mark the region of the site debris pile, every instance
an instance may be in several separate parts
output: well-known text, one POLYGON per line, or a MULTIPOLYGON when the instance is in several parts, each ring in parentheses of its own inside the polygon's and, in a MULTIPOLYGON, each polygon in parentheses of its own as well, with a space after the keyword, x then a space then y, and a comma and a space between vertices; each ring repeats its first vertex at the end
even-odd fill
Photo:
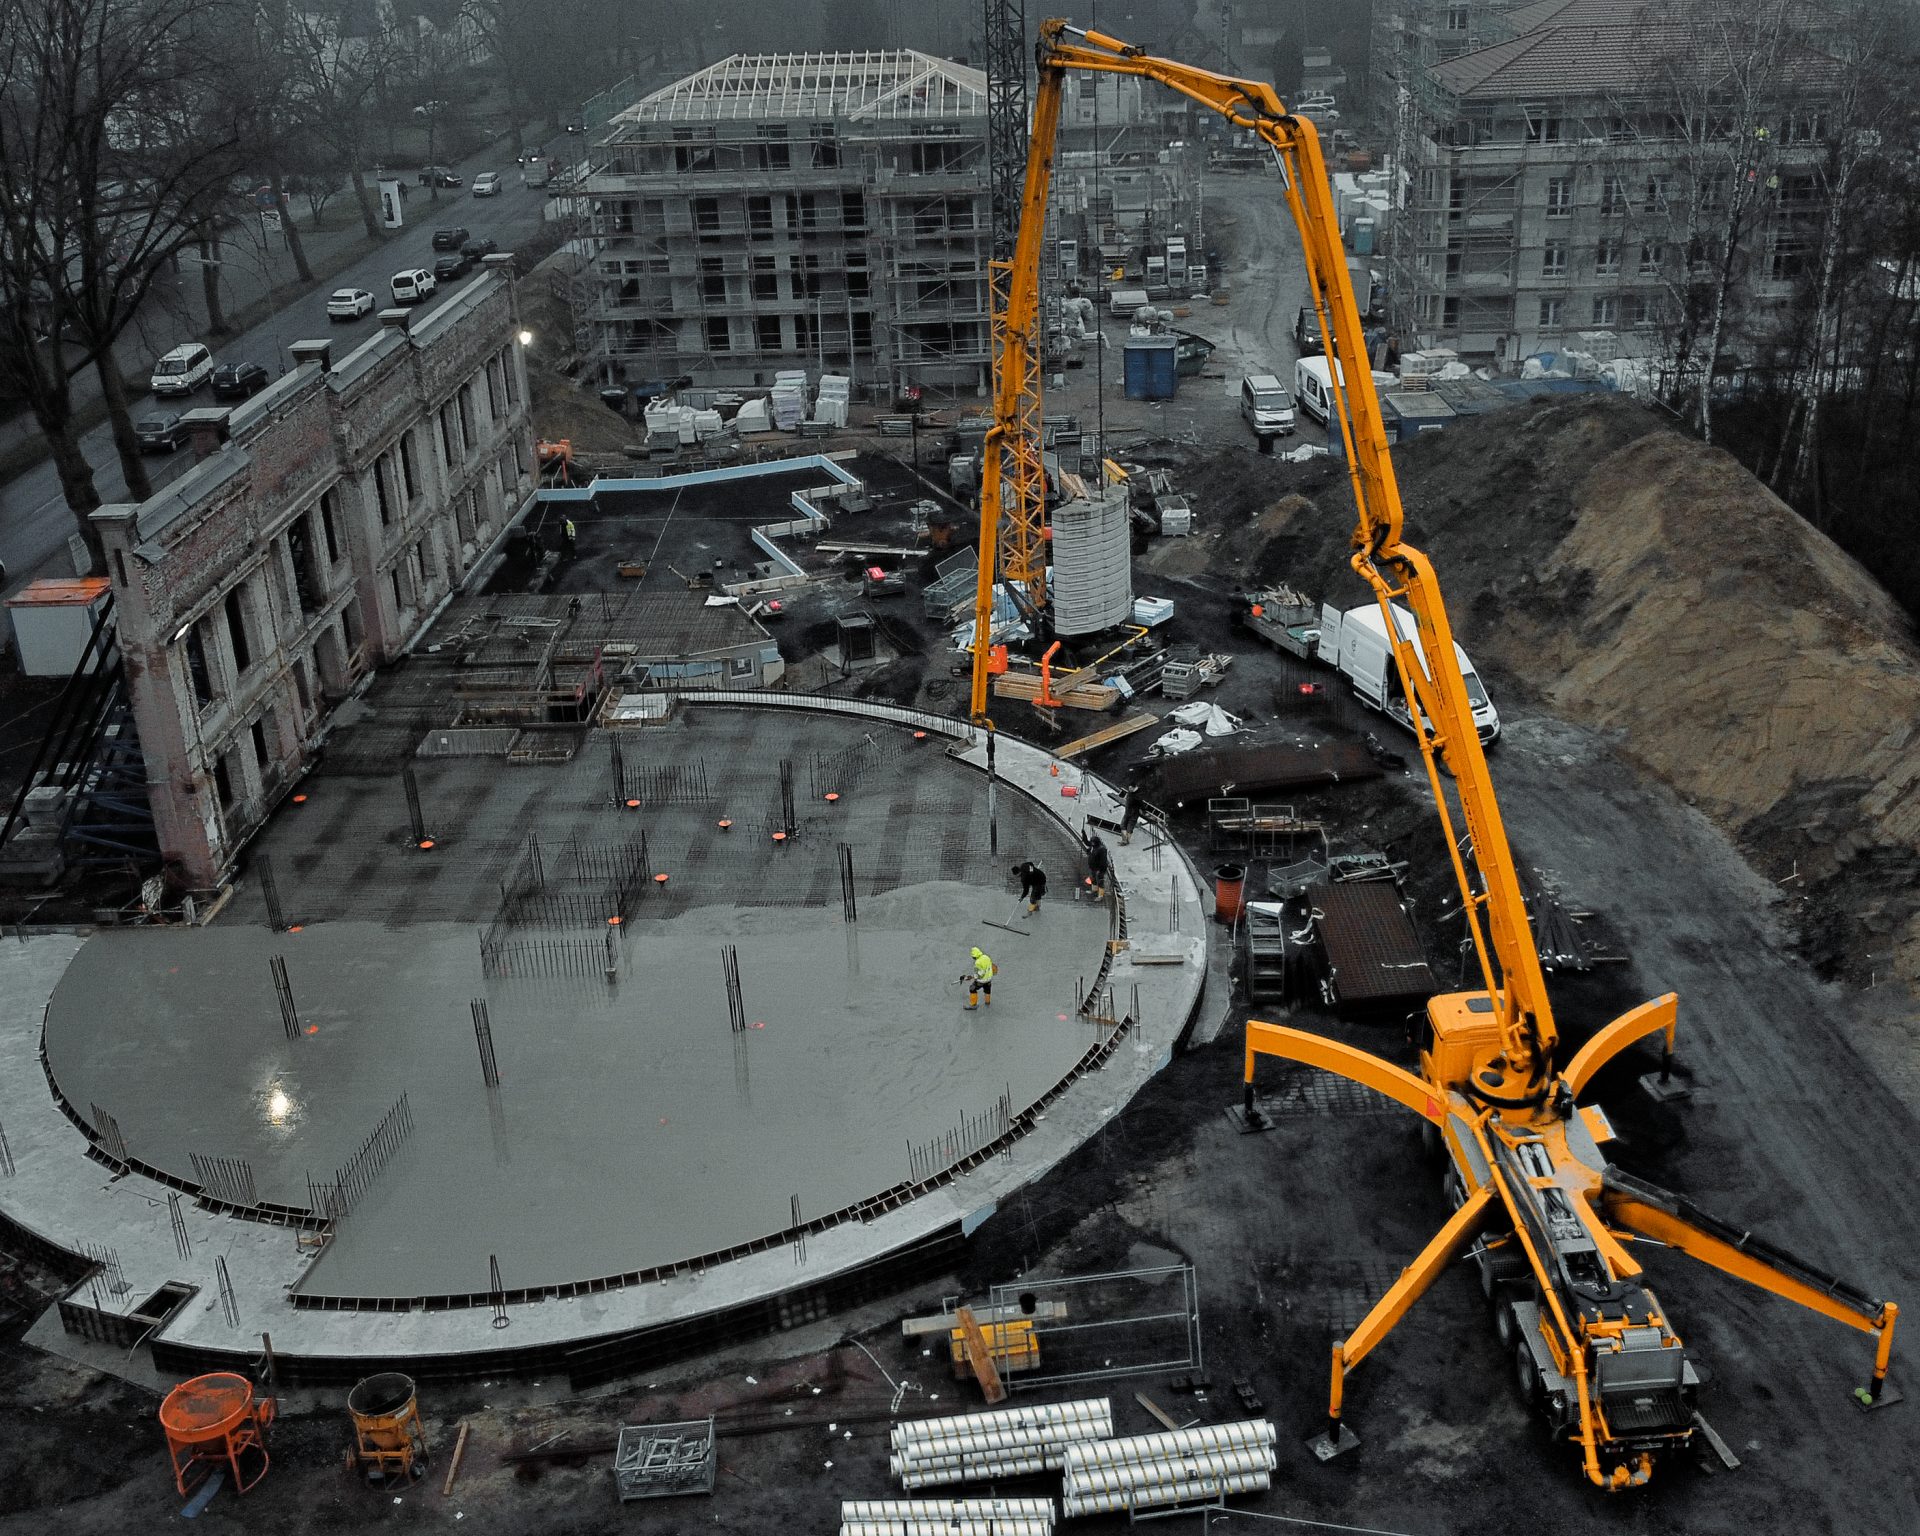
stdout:
MULTIPOLYGON (((1724 452, 1687 439, 1626 398, 1536 402, 1424 438, 1398 459, 1410 525, 1443 572, 1449 607, 1463 643, 1539 691, 1556 715, 1618 734, 1622 748, 1737 837, 1754 862, 1790 895, 1806 897, 1801 937, 1817 967, 1864 982, 1874 973, 1920 980, 1920 658, 1909 619, 1867 572, 1724 452)), ((1347 558, 1348 495, 1336 485, 1315 506, 1293 499, 1248 526, 1246 558, 1257 571, 1279 568, 1298 586, 1330 590, 1347 558)))

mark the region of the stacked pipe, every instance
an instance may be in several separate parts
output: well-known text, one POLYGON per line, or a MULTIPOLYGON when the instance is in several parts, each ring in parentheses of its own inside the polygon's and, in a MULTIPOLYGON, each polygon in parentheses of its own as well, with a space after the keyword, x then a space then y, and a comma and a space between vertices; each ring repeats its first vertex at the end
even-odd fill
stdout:
POLYGON ((1051 1536, 1055 1515, 1052 1499, 910 1500, 843 1500, 840 1536, 1051 1536))
POLYGON ((1028 1474, 1059 1468, 1069 1446, 1107 1439, 1113 1432, 1111 1400, 1101 1398, 906 1422, 895 1425, 891 1438, 890 1471, 908 1491, 944 1484, 1028 1474))
POLYGON ((1269 1488, 1276 1463, 1276 1430, 1269 1420, 1260 1419, 1070 1446, 1063 1460, 1063 1516, 1075 1516, 1189 1503, 1269 1488))

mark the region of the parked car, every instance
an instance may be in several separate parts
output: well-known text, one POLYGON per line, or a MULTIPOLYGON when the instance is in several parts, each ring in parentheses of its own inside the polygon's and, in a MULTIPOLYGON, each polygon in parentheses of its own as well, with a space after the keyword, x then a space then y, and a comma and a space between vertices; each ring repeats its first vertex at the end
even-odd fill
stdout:
POLYGON ((433 274, 423 269, 406 269, 395 274, 390 281, 390 290, 396 304, 407 305, 422 302, 437 289, 437 281, 433 274))
POLYGON ((245 399, 267 387, 271 380, 268 369, 256 362, 222 365, 215 370, 211 379, 212 392, 217 399, 245 399))
POLYGON ((1317 311, 1312 306, 1301 306, 1298 311, 1294 328, 1294 335, 1299 353, 1302 357, 1321 355, 1326 351, 1317 311))
POLYGON ((473 237, 462 246, 462 253, 476 264, 485 256, 497 251, 497 241, 483 237, 473 237))
POLYGON ((135 424, 135 434, 141 453, 162 452, 171 453, 177 450, 186 439, 187 432, 178 413, 160 413, 141 418, 135 424))
POLYGON ((1304 93, 1294 104, 1295 110, 1333 109, 1337 107, 1337 101, 1331 94, 1321 91, 1304 93))
POLYGON ((433 269, 433 275, 437 281, 452 281, 464 275, 473 263, 465 253, 456 251, 441 255, 436 259, 433 269))
POLYGON ((328 318, 335 321, 350 321, 372 312, 376 303, 374 295, 369 291, 353 288, 343 288, 334 291, 329 297, 326 307, 328 318))
POLYGON ((489 171, 477 174, 472 187, 472 195, 476 197, 491 197, 497 195, 501 189, 501 178, 500 173, 489 171))
POLYGON ((464 185, 463 178, 451 169, 444 166, 431 165, 422 168, 419 173, 418 184, 423 186, 458 189, 464 185))
POLYGON ((156 396, 181 395, 190 394, 211 377, 215 366, 214 360, 206 347, 198 342, 176 346, 155 364, 148 386, 156 396))
POLYGON ((470 232, 463 227, 437 229, 433 234, 431 244, 433 250, 438 252, 457 251, 470 237, 470 232))
POLYGON ((1329 105, 1299 105, 1294 108, 1295 114, 1314 122, 1317 126, 1330 127, 1340 121, 1341 112, 1329 105))

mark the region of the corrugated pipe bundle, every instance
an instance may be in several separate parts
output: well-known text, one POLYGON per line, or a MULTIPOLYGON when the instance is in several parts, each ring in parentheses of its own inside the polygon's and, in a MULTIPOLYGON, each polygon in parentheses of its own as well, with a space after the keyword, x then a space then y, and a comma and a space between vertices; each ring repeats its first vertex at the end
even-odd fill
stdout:
POLYGON ((1241 1475, 1225 1479, 1183 1483, 1158 1484, 1146 1489, 1091 1494, 1083 1498, 1068 1494, 1063 1497, 1063 1515, 1072 1517, 1200 1502, 1223 1496, 1270 1489, 1271 1471, 1241 1475))
POLYGON ((963 1415, 905 1420, 892 1426, 890 1445, 896 1452, 915 1442, 931 1438, 945 1438, 982 1430, 1100 1425, 1099 1434, 1078 1436, 1078 1438, 1104 1438, 1112 1434, 1112 1408, 1109 1397, 986 1411, 963 1415))
POLYGON ((1270 1421, 1262 1419, 1071 1446, 1063 1461, 1063 1512, 1069 1516, 1182 1503, 1213 1496, 1269 1488, 1275 1463, 1276 1430, 1270 1421))
POLYGON ((1112 1434, 1112 1402, 1105 1398, 903 1423, 893 1428, 890 1470, 908 1490, 970 1480, 1021 1475, 1058 1468, 1069 1447, 1098 1441, 1112 1434))
POLYGON ((1080 1468, 1072 1474, 1072 1488, 1079 1494, 1124 1490, 1169 1481, 1199 1481, 1274 1470, 1276 1463, 1274 1449, 1263 1446, 1251 1446, 1235 1450, 1187 1455, 1163 1461, 1080 1468))
POLYGON ((1035 1447, 1030 1454, 1006 1455, 983 1459, 968 1459, 930 1464, 911 1462, 902 1465, 899 1458, 890 1458, 890 1466, 904 1490, 911 1492, 956 1483, 1023 1476, 1059 1469, 1059 1450, 1035 1447))
POLYGON ((1051 1536, 1054 1527, 1051 1520, 1023 1520, 988 1517, 979 1519, 945 1518, 867 1522, 844 1522, 840 1528, 840 1536, 1051 1536))
POLYGON ((863 1523, 956 1518, 977 1519, 1037 1520, 1052 1523, 1056 1508, 1051 1498, 1015 1498, 1011 1499, 909 1499, 843 1500, 841 1518, 843 1523, 863 1523))

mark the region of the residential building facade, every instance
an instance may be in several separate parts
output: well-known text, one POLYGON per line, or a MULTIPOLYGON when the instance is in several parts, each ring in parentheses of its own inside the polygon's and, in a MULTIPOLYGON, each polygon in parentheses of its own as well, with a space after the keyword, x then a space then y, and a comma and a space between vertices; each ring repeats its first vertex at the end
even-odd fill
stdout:
POLYGON ((296 342, 292 370, 241 406, 188 412, 198 463, 146 503, 96 510, 114 596, 118 638, 161 852, 178 886, 205 891, 219 886, 242 848, 311 758, 334 711, 370 670, 393 659, 488 550, 535 489, 535 459, 510 257, 492 256, 484 273, 428 311, 386 311, 380 332, 337 361, 330 341, 296 342))
POLYGON ((1390 318, 1405 345, 1452 347, 1470 362, 1515 366, 1531 355, 1568 349, 1656 359, 1685 353, 1715 299, 1737 285, 1748 324, 1786 300, 1811 253, 1823 208, 1818 172, 1828 131, 1821 110, 1839 64, 1803 39, 1717 32, 1711 47, 1684 7, 1650 8, 1640 0, 1547 0, 1512 10, 1402 0, 1399 54, 1390 64, 1376 58, 1377 97, 1397 95, 1398 206, 1385 239, 1390 318))
POLYGON ((701 384, 764 386, 786 368, 848 373, 863 392, 916 385, 972 390, 984 387, 991 363, 986 265, 990 243, 983 73, 907 49, 882 52, 736 55, 646 97, 612 117, 575 201, 583 272, 575 288, 576 328, 609 382, 638 385, 690 375, 701 384))

